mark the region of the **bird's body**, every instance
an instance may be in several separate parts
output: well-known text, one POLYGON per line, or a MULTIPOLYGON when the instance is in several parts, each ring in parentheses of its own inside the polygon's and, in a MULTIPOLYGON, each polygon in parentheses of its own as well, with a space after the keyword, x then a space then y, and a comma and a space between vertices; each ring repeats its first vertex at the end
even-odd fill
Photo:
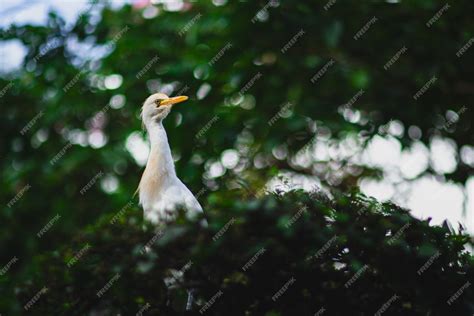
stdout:
POLYGON ((188 217, 192 217, 198 213, 202 212, 202 208, 191 192, 181 181, 177 176, 166 132, 163 126, 162 121, 168 114, 173 104, 183 101, 184 97, 170 98, 162 93, 158 93, 151 96, 145 101, 142 111, 142 119, 149 136, 151 148, 146 167, 139 185, 139 200, 144 210, 144 218, 155 224, 166 222, 174 218, 176 214, 175 211, 181 207, 185 210, 188 217), (171 102, 174 98, 175 102, 171 102))
MULTIPOLYGON (((167 135, 162 122, 166 118, 174 104, 187 100, 185 96, 170 98, 166 95, 161 93, 156 93, 147 98, 142 108, 142 121, 148 132, 151 147, 145 170, 142 177, 138 188, 139 194, 139 200, 144 210, 144 218, 149 221, 157 225, 165 224, 169 221, 175 218, 177 210, 181 208, 185 210, 188 217, 193 217, 202 212, 202 208, 197 200, 186 186, 181 181, 176 174, 174 163, 169 144, 167 135)), ((177 280, 183 278, 183 272, 170 269, 172 277, 165 280, 169 288, 173 287, 177 280)), ((193 305, 195 289, 188 289, 188 297, 186 305, 186 310, 191 310, 193 305)), ((201 224, 206 226, 207 224, 204 219, 201 224)))

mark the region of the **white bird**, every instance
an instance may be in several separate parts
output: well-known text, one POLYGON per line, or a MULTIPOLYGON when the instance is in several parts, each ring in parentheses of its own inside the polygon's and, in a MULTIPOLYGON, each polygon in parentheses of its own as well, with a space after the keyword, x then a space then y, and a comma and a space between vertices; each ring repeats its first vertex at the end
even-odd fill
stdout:
POLYGON ((181 207, 186 210, 186 216, 190 218, 202 212, 202 207, 192 193, 181 181, 177 176, 166 132, 162 123, 172 109, 173 105, 188 100, 186 96, 169 97, 165 94, 161 93, 157 93, 148 97, 143 105, 141 115, 142 121, 148 133, 151 147, 147 163, 138 188, 139 194, 139 201, 144 210, 144 218, 155 224, 161 224, 175 218, 177 209, 181 207))
MULTIPOLYGON (((182 207, 186 210, 187 217, 191 218, 198 214, 203 212, 200 204, 190 191, 181 181, 177 176, 166 132, 163 125, 163 121, 168 115, 172 109, 173 105, 188 100, 186 96, 169 97, 165 94, 161 93, 157 93, 148 97, 143 104, 141 115, 142 121, 148 133, 151 147, 146 167, 139 184, 137 191, 139 191, 139 203, 143 206, 145 219, 157 225, 162 225, 176 217, 176 210, 182 207)), ((184 272, 171 269, 170 272, 172 277, 166 279, 165 282, 169 288, 172 288, 178 280, 182 280, 184 272)), ((194 299, 194 289, 187 289, 188 295, 186 306, 186 310, 191 310, 194 299)), ((201 223, 205 227, 207 223, 204 219, 201 223)))

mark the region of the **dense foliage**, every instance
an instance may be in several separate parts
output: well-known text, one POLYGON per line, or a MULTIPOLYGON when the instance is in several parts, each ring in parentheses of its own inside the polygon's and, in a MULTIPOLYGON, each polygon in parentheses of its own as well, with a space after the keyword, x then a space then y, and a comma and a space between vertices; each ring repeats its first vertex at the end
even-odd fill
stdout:
POLYGON ((474 290, 468 286, 459 297, 448 304, 449 299, 465 284, 474 281, 474 260, 464 249, 470 237, 452 233, 448 227, 430 227, 427 221, 415 220, 407 211, 390 204, 380 204, 361 195, 343 196, 331 200, 318 191, 310 193, 294 192, 283 196, 273 195, 258 199, 239 200, 237 194, 213 195, 208 210, 209 228, 204 228, 183 218, 165 228, 149 227, 143 230, 134 208, 114 217, 106 217, 59 251, 38 258, 41 269, 32 279, 29 287, 19 295, 27 303, 44 285, 49 289, 27 312, 36 315, 133 315, 143 310, 145 315, 176 315, 184 311, 188 288, 195 288, 196 304, 192 314, 227 315, 313 315, 320 311, 319 315, 371 315, 382 309, 386 315, 471 315, 474 311, 474 290), (182 271, 185 276, 176 278, 171 287, 165 285, 165 279, 171 277, 170 270, 182 271), (389 300, 388 307, 381 308, 389 300))
MULTIPOLYGON (((41 286, 41 279, 53 288, 33 307, 51 313, 68 310, 79 314, 91 307, 134 311, 148 299, 155 309, 163 309, 166 289, 154 280, 161 280, 166 267, 181 267, 192 255, 196 263, 189 272, 198 284, 201 302, 225 286, 242 296, 242 302, 225 295, 208 312, 216 313, 227 304, 254 313, 275 308, 285 313, 286 303, 293 294, 301 303, 318 296, 313 305, 301 304, 313 312, 324 301, 328 308, 344 308, 362 311, 365 304, 374 308, 390 298, 390 291, 400 291, 401 299, 393 307, 418 312, 430 309, 439 314, 448 307, 439 305, 466 279, 462 274, 440 272, 441 264, 453 262, 452 271, 462 272, 468 259, 458 259, 465 238, 451 234, 446 241, 431 239, 448 234, 445 228, 431 228, 400 210, 389 216, 377 212, 366 218, 364 231, 350 215, 340 228, 326 225, 325 208, 314 206, 290 229, 281 228, 282 218, 295 211, 296 199, 278 202, 287 207, 264 211, 272 199, 245 202, 245 194, 228 198, 227 191, 244 188, 257 193, 271 177, 287 171, 317 179, 325 188, 353 189, 361 178, 384 176, 376 167, 352 159, 371 140, 382 135, 398 141, 403 148, 421 144, 428 146, 434 138, 442 138, 455 146, 455 169, 444 174, 430 163, 416 177, 429 173, 463 185, 472 174, 474 164, 473 131, 469 103, 474 92, 471 73, 474 49, 469 46, 474 35, 473 1, 458 1, 448 7, 433 0, 391 1, 211 1, 188 2, 177 12, 165 5, 106 5, 106 1, 96 1, 71 25, 52 11, 45 25, 16 25, 0 30, 1 42, 18 41, 28 49, 21 69, 0 75, 0 224, 0 269, 8 268, 0 274, 0 314, 23 306, 41 286), (109 226, 106 220, 125 208, 140 213, 133 197, 143 166, 128 150, 145 137, 138 118, 141 104, 148 95, 157 91, 191 96, 189 104, 177 106, 165 122, 179 176, 211 214, 210 230, 196 231, 189 227, 180 235, 154 250, 163 263, 163 250, 170 254, 166 266, 157 265, 151 254, 127 256, 152 234, 133 221, 109 226), (338 240, 338 246, 328 250, 326 263, 313 267, 301 259, 332 238, 332 230, 350 238, 338 240), (387 247, 382 238, 387 231, 403 226, 404 219, 413 221, 413 240, 387 247), (129 274, 112 288, 117 301, 105 295, 103 300, 89 301, 95 287, 108 282, 116 269, 129 274), (293 273, 303 276, 273 306, 267 297, 293 273), (434 250, 424 243, 445 248, 433 265, 420 279, 411 276, 434 250), (344 279, 365 263, 371 269, 347 293, 340 289, 344 279), (269 248, 247 274, 238 273, 240 262, 264 246, 269 248), (227 234, 215 243, 208 240, 232 213, 245 222, 235 222, 227 234), (94 245, 73 269, 63 269, 62 264, 89 242, 94 245), (316 157, 311 149, 321 142, 329 146, 328 154, 316 157), (341 252, 347 242, 357 243, 349 253, 341 252), (338 260, 347 265, 337 270, 331 264, 338 260), (375 281, 368 298, 361 292, 375 281), (147 273, 138 273, 137 263, 145 265, 147 273), (323 279, 325 283, 305 284, 306 280, 323 279), (224 164, 224 157, 230 154, 234 163, 224 164), (26 281, 33 282, 28 292, 23 288, 26 281), (300 233, 306 229, 319 233, 315 235, 300 233), (400 127, 393 133, 390 121, 400 127), (436 272, 431 282, 423 279, 436 272)), ((452 310, 467 311, 468 290, 452 310)), ((349 211, 339 204, 342 219, 349 211)), ((182 288, 177 290, 179 300, 183 300, 182 288)))

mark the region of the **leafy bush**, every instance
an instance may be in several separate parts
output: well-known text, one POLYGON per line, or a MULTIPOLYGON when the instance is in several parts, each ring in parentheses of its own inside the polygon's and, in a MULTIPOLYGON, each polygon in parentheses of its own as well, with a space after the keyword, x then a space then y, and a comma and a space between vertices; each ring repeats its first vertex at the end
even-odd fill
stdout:
POLYGON ((467 235, 453 232, 448 226, 429 226, 429 222, 413 218, 408 211, 389 203, 381 204, 357 193, 329 198, 317 191, 309 194, 299 191, 284 194, 275 194, 259 198, 237 198, 233 192, 211 196, 207 212, 209 226, 204 228, 182 216, 162 229, 142 223, 139 209, 114 217, 106 216, 58 251, 36 257, 37 264, 42 267, 30 283, 23 286, 20 292, 22 305, 31 300, 43 286, 48 288, 27 311, 34 315, 133 315, 141 312, 147 315, 205 314, 210 315, 367 315, 372 314, 397 315, 471 315, 474 311, 474 293, 469 282, 473 282, 474 260, 464 248, 471 243, 467 235), (195 289, 195 304, 192 312, 184 312, 188 289, 195 289), (171 287, 164 284, 174 277, 171 287))

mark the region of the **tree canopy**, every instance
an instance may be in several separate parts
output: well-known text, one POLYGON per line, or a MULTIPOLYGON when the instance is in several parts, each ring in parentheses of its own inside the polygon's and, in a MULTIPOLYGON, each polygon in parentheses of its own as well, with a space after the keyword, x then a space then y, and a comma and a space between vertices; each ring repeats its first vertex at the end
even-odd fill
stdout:
POLYGON ((37 256, 39 270, 35 275, 34 282, 18 294, 26 303, 45 286, 49 289, 30 310, 40 315, 49 314, 83 315, 87 313, 108 315, 123 314, 132 315, 143 309, 149 315, 178 315, 183 313, 188 289, 196 289, 195 314, 223 315, 292 315, 367 315, 387 311, 386 315, 470 315, 474 310, 474 293, 469 285, 474 275, 474 260, 464 249, 470 237, 453 233, 448 226, 430 227, 429 222, 415 219, 407 211, 389 203, 381 204, 360 194, 342 195, 332 200, 316 189, 310 193, 296 192, 272 195, 257 199, 250 197, 243 200, 241 192, 212 195, 206 209, 210 224, 207 229, 185 219, 184 214, 174 223, 162 228, 149 226, 143 231, 138 209, 131 207, 122 213, 105 217, 52 255, 37 256))
MULTIPOLYGON (((220 201, 236 190, 241 194, 232 198, 236 212, 251 210, 244 220, 253 220, 265 201, 237 204, 255 195, 261 197, 267 181, 284 172, 316 178, 325 190, 335 192, 355 190, 361 178, 381 178, 384 171, 359 159, 359 153, 377 136, 396 140, 404 150, 419 144, 428 148, 434 139, 442 139, 454 148, 455 168, 440 172, 431 161, 416 177, 430 173, 463 185, 472 175, 474 164, 473 130, 470 109, 474 88, 472 77, 474 22, 471 15, 474 3, 467 0, 449 4, 428 0, 398 1, 255 1, 217 1, 184 2, 178 11, 170 4, 110 6, 106 1, 95 2, 71 25, 52 11, 45 25, 13 25, 0 31, 2 41, 19 40, 28 50, 21 69, 0 75, 1 186, 0 239, 0 269, 14 257, 19 259, 0 280, 10 294, 0 298, 1 307, 13 305, 16 285, 33 280, 46 264, 56 273, 50 254, 60 250, 54 260, 62 260, 85 245, 84 230, 94 229, 93 239, 103 241, 112 235, 118 237, 103 247, 132 251, 133 240, 144 234, 131 224, 116 230, 99 226, 104 220, 137 204, 134 194, 145 159, 131 154, 146 145, 139 117, 141 104, 149 94, 161 91, 170 95, 189 94, 189 104, 177 106, 165 122, 178 174, 207 209, 212 207, 212 196, 220 201), (315 155, 317 144, 327 145, 327 154, 315 155)), ((346 258, 341 271, 329 264, 311 268, 305 263, 290 262, 302 276, 332 278, 315 289, 297 281, 297 300, 305 301, 320 295, 330 297, 352 272, 369 263, 365 282, 374 281, 382 288, 375 296, 365 298, 369 304, 382 304, 392 296, 391 291, 403 288, 398 282, 416 282, 401 295, 397 310, 418 315, 429 310, 438 315, 448 307, 433 310, 432 299, 463 285, 457 272, 467 273, 461 264, 469 262, 461 250, 466 238, 453 234, 445 244, 440 240, 447 228, 430 228, 402 212, 397 215, 421 225, 408 245, 387 247, 380 238, 406 222, 392 222, 378 213, 359 226, 345 218, 343 234, 370 233, 374 245, 365 245, 367 237, 359 236, 358 259, 340 249, 335 258, 346 258), (421 244, 436 234, 436 245, 446 248, 430 280, 410 279, 402 271, 394 272, 401 257, 411 270, 434 254, 421 244), (414 291, 419 289, 437 291, 434 296, 414 291), (437 281, 446 283, 446 289, 434 289, 437 281), (456 271, 441 277, 445 268, 456 271), (367 261, 372 253, 375 267, 367 261), (393 278, 394 285, 383 278, 393 278)), ((279 270, 275 260, 317 249, 333 236, 329 232, 308 238, 304 229, 316 231, 326 223, 315 220, 300 232, 278 232, 272 246, 284 248, 274 253, 266 243, 241 244, 235 253, 246 258, 262 247, 269 247, 255 280, 279 270)), ((248 292, 247 276, 221 269, 206 286, 205 297, 211 297, 223 282, 231 282, 230 294, 248 292)), ((180 249, 197 253, 211 267, 216 267, 218 252, 204 253, 205 243, 180 249)), ((57 284, 82 279, 81 268, 57 274, 57 284)), ((364 306, 363 294, 346 297, 339 293, 354 311, 364 306)), ((251 307, 251 296, 243 296, 247 302, 235 310, 272 311, 266 304, 251 307)), ((241 235, 228 234, 222 243, 234 248, 241 235)), ((472 305, 460 300, 459 311, 472 311, 472 305)), ((74 283, 71 294, 81 292, 85 283, 74 283)), ((146 273, 140 280, 130 275, 127 282, 148 280, 146 273)), ((140 288, 160 291, 157 283, 140 288)), ((283 282, 291 269, 274 279, 283 282)), ((130 259, 134 264, 150 255, 130 259)), ((229 260, 233 256, 229 251, 221 260, 229 260)), ((123 305, 130 312, 138 305, 123 305)), ((125 304, 122 292, 116 302, 125 304)), ((165 269, 149 268, 161 275, 165 269)), ((103 274, 101 282, 114 275, 103 274)), ((225 205, 215 209, 226 213, 225 205)), ((192 240, 188 232, 183 242, 192 240)), ((57 306, 58 310, 65 311, 67 306, 57 306)), ((196 277, 203 282, 203 272, 196 277)), ((286 314, 285 307, 276 309, 286 314)))

